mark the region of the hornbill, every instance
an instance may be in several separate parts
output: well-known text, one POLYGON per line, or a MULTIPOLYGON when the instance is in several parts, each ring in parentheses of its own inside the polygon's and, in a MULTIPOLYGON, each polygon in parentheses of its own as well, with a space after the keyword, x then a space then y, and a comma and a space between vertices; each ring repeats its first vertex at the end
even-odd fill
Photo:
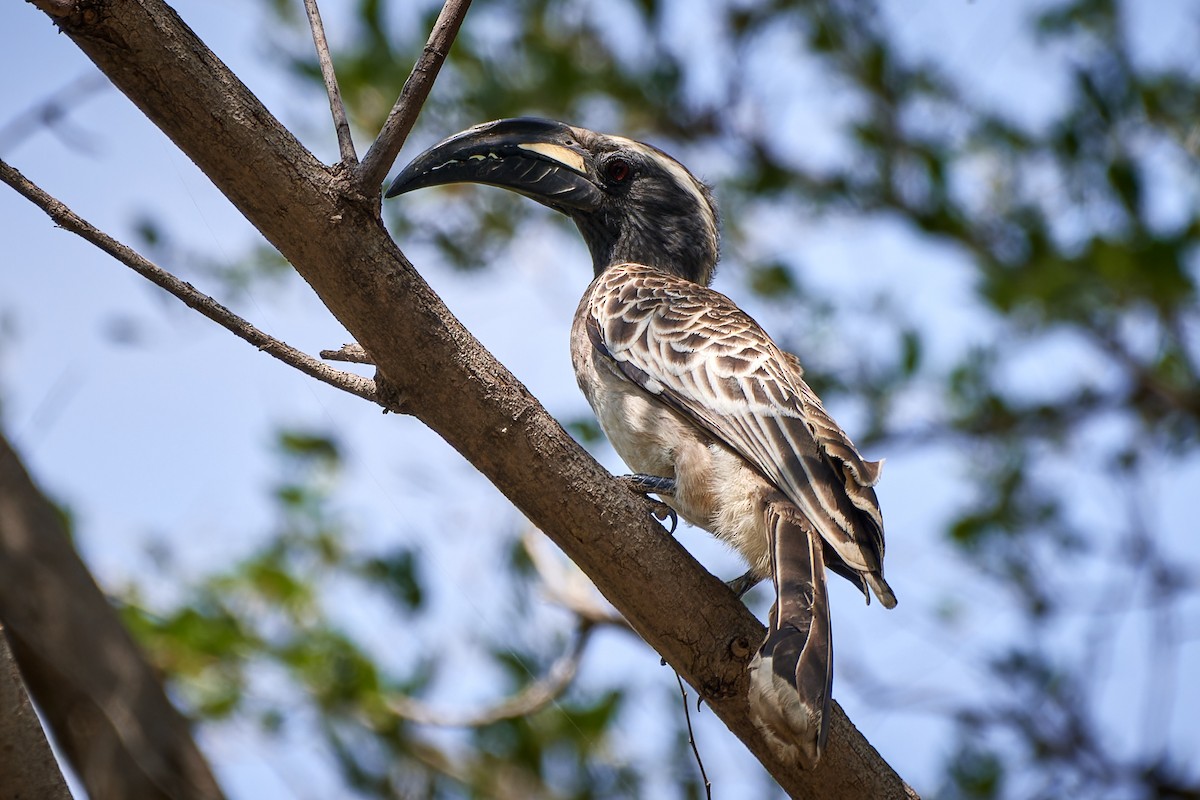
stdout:
POLYGON ((513 190, 572 218, 590 249, 595 275, 580 303, 571 332, 571 354, 578 382, 617 453, 636 472, 625 479, 634 490, 660 496, 678 515, 735 547, 749 563, 750 571, 735 583, 742 593, 759 580, 770 576, 776 593, 767 636, 751 664, 750 704, 758 725, 779 754, 811 769, 819 758, 826 739, 832 672, 831 630, 824 572, 827 566, 891 609, 897 600, 883 577, 884 540, 881 514, 874 489, 883 463, 864 460, 803 379, 799 359, 781 350, 759 325, 725 296, 708 288, 719 256, 718 214, 711 191, 678 162, 653 146, 548 120, 518 117, 479 125, 442 141, 413 160, 389 186, 387 197, 424 187, 460 182, 482 183, 513 190))

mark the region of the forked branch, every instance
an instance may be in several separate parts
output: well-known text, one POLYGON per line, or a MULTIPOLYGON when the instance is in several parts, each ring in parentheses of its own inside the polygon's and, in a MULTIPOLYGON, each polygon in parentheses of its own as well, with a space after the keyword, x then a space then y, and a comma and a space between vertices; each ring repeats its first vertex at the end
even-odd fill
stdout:
POLYGON ((455 38, 472 0, 446 0, 422 52, 404 85, 378 136, 357 170, 356 183, 360 192, 367 196, 375 196, 411 130, 455 38))

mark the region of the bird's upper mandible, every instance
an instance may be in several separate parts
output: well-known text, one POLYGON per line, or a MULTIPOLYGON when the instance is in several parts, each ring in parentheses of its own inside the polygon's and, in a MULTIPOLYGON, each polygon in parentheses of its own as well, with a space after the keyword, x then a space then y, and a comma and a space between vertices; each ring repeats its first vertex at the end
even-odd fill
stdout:
POLYGON ((482 183, 513 190, 569 216, 576 222, 589 248, 597 275, 608 266, 629 261, 643 263, 702 285, 710 283, 719 254, 718 214, 711 191, 675 159, 654 147, 624 137, 600 134, 559 122, 535 118, 515 118, 486 123, 456 134, 427 150, 406 167, 388 188, 387 198, 428 186, 460 182, 482 183))

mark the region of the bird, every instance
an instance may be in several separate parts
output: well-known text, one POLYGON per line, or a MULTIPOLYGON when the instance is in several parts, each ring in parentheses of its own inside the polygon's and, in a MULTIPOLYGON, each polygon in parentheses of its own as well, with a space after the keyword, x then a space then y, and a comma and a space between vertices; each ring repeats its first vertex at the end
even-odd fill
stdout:
POLYGON ((838 573, 890 609, 897 599, 883 576, 884 538, 882 516, 875 491, 883 461, 866 461, 804 380, 800 359, 780 348, 754 319, 710 286, 720 252, 719 216, 712 190, 678 161, 652 145, 547 119, 520 117, 483 123, 449 137, 415 157, 388 186, 387 198, 422 188, 453 183, 477 183, 514 191, 568 216, 577 225, 592 258, 594 277, 580 301, 569 337, 576 378, 611 445, 634 472, 621 480, 638 493, 658 496, 674 513, 732 546, 749 563, 747 574, 729 584, 740 596, 759 581, 770 578, 775 592, 766 638, 751 661, 748 698, 754 722, 778 757, 810 770, 818 763, 828 737, 832 680, 832 639, 825 569, 838 573))

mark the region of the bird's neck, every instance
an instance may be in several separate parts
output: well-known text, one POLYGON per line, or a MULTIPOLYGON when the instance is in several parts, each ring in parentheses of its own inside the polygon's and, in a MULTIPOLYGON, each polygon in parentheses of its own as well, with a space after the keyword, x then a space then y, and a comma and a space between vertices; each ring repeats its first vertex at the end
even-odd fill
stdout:
POLYGON ((581 222, 580 226, 592 257, 596 277, 613 265, 627 263, 638 263, 701 285, 709 285, 716 265, 716 252, 698 237, 690 240, 662 236, 650 231, 627 231, 620 235, 597 235, 605 232, 588 230, 581 222))

